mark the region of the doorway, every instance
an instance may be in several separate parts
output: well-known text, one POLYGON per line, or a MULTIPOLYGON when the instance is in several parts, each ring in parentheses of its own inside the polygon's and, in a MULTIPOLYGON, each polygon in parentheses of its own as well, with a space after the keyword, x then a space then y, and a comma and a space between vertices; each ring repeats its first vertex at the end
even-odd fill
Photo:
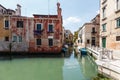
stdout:
POLYGON ((102 40, 102 47, 105 48, 106 48, 106 37, 103 37, 102 40))

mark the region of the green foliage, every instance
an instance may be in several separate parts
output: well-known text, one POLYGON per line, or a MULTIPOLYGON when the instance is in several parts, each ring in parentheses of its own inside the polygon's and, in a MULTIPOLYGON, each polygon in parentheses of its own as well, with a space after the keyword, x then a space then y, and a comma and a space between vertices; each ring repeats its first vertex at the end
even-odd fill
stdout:
POLYGON ((102 74, 98 74, 96 78, 95 76, 92 80, 111 80, 111 79, 106 77, 102 74))
POLYGON ((74 33, 74 41, 73 39, 74 43, 78 37, 78 31, 77 31, 75 32, 74 33))

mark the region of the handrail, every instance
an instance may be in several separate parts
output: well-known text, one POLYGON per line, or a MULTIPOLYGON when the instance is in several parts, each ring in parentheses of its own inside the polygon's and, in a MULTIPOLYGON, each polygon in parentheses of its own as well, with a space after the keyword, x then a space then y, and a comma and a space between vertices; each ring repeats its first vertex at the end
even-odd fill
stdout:
POLYGON ((101 57, 101 59, 106 57, 108 59, 113 59, 113 51, 111 50, 109 50, 105 48, 98 47, 96 46, 97 47, 93 46, 88 46, 86 47, 90 49, 95 53, 100 53, 97 55, 101 57))

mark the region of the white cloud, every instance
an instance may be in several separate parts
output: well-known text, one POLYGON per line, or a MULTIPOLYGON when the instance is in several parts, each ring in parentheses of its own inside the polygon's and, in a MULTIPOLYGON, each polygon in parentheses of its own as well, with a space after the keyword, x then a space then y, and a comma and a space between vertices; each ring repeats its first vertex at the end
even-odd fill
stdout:
POLYGON ((80 22, 80 19, 76 17, 70 17, 66 19, 69 23, 70 22, 76 23, 80 22))
POLYGON ((63 25, 67 25, 73 23, 80 23, 81 19, 77 17, 68 17, 68 18, 63 20, 63 25))
POLYGON ((97 14, 101 13, 100 12, 100 10, 96 11, 97 14))
POLYGON ((66 30, 67 29, 68 29, 72 31, 73 32, 77 30, 79 28, 81 20, 79 17, 69 17, 63 20, 63 24, 66 30))

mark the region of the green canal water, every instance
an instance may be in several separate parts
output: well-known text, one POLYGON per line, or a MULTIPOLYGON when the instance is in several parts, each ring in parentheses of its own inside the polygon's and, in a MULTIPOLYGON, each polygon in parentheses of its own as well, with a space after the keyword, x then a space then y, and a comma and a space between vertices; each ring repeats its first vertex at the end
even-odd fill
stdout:
POLYGON ((0 80, 90 80, 97 75, 97 67, 94 63, 89 56, 85 56, 77 58, 74 58, 74 54, 72 54, 70 58, 29 58, 21 59, 5 60, 6 61, 1 60, 0 63, 0 80))

